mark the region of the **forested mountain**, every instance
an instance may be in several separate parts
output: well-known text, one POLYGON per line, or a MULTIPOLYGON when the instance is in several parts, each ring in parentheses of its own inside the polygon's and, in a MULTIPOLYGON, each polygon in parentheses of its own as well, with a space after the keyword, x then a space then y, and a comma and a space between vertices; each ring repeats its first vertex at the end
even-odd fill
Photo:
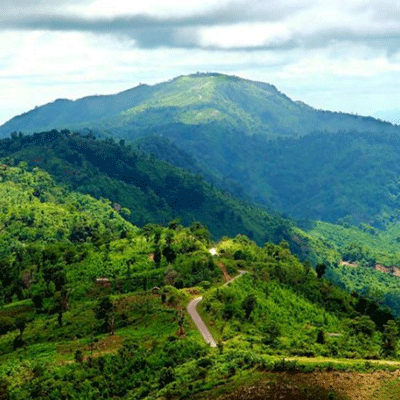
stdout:
POLYGON ((237 376, 247 380, 257 374, 275 371, 275 377, 270 381, 271 393, 283 393, 290 389, 296 398, 345 399, 333 393, 337 386, 326 389, 310 382, 299 387, 289 380, 283 385, 275 380, 285 371, 318 369, 331 360, 341 369, 354 368, 364 371, 380 365, 364 359, 384 359, 396 356, 398 330, 392 312, 360 296, 352 295, 324 280, 320 269, 315 273, 308 262, 302 263, 292 255, 286 242, 276 245, 268 243, 261 248, 244 235, 222 239, 215 244, 210 241, 210 233, 198 222, 186 228, 173 221, 166 227, 152 224, 140 229, 125 221, 109 200, 98 200, 56 184, 48 173, 38 168, 28 171, 25 161, 16 166, 8 159, 0 163, 0 324, 0 395, 6 400, 44 399, 155 399, 212 398, 208 391, 234 381, 237 376), (185 311, 188 302, 200 295, 205 296, 200 308, 219 343, 217 349, 208 347, 185 311), (283 357, 308 357, 305 364, 287 363, 283 357), (237 274, 240 268, 247 272, 228 285, 222 284, 237 274), (210 246, 215 246, 215 257, 210 254, 210 246), (316 362, 309 364, 310 358, 316 356, 316 362))
POLYGON ((218 238, 224 235, 246 234, 261 244, 267 241, 278 242, 283 239, 287 239, 300 254, 302 248, 292 240, 292 223, 275 213, 268 213, 264 210, 249 203, 240 201, 205 182, 201 175, 196 175, 157 159, 152 155, 134 149, 122 141, 115 143, 112 139, 98 140, 92 135, 74 134, 68 131, 59 132, 51 131, 30 136, 16 135, 0 141, 0 157, 14 158, 15 162, 24 161, 32 168, 39 167, 47 171, 60 183, 68 185, 71 189, 100 198, 111 199, 116 209, 120 209, 126 219, 136 225, 142 226, 148 223, 160 223, 165 224, 178 217, 186 226, 197 220, 208 226, 214 238, 218 238))
POLYGON ((182 76, 154 86, 142 85, 115 95, 88 97, 74 101, 60 99, 16 117, 0 127, 0 136, 5 136, 14 131, 30 132, 63 127, 75 128, 82 126, 125 137, 130 139, 144 135, 150 131, 159 132, 177 130, 189 135, 198 129, 223 135, 225 131, 242 132, 248 135, 260 134, 273 138, 282 136, 297 137, 316 131, 336 132, 341 131, 399 132, 398 128, 394 127, 390 124, 371 118, 314 109, 301 102, 295 102, 280 92, 272 85, 216 73, 200 73, 187 76, 182 76))
POLYGON ((271 85, 219 74, 197 74, 175 78, 168 82, 152 86, 143 85, 113 96, 94 96, 75 101, 60 100, 36 109, 13 119, 0 128, 0 135, 6 136, 12 131, 31 132, 43 128, 68 127, 87 132, 91 130, 97 136, 109 136, 132 143, 141 138, 143 150, 182 168, 188 168, 195 173, 202 173, 208 181, 238 196, 244 196, 271 209, 278 210, 298 219, 319 219, 333 223, 344 217, 353 223, 365 222, 381 227, 397 218, 394 214, 398 207, 398 193, 397 169, 399 155, 398 136, 400 128, 373 118, 316 110, 300 102, 294 102, 271 85))

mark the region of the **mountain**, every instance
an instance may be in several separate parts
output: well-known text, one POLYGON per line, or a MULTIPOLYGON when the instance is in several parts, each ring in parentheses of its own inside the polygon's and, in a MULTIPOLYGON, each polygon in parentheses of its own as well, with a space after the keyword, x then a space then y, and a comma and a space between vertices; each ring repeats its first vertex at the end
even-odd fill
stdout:
POLYGON ((313 109, 301 102, 294 102, 271 85, 220 74, 197 74, 175 78, 171 81, 152 86, 143 85, 113 96, 94 96, 75 101, 59 100, 17 117, 0 127, 0 135, 7 136, 12 131, 30 132, 57 127, 69 127, 75 131, 92 132, 96 135, 124 139, 128 143, 145 140, 142 150, 164 159, 181 168, 188 168, 193 172, 201 171, 207 181, 234 194, 299 219, 318 219, 335 223, 344 219, 355 224, 365 222, 378 227, 383 227, 397 220, 396 213, 399 203, 400 187, 397 179, 400 153, 398 142, 400 127, 372 118, 313 109))
MULTIPOLYGON (((284 239, 289 241, 296 252, 301 253, 301 246, 291 239, 292 222, 283 218, 276 213, 271 213, 248 202, 239 200, 206 182, 199 173, 193 174, 181 168, 177 168, 142 151, 136 150, 122 141, 116 143, 111 139, 100 140, 91 135, 74 134, 68 131, 59 132, 55 130, 27 136, 20 134, 0 141, 0 156, 12 163, 26 162, 30 168, 39 167, 51 174, 58 183, 66 185, 72 190, 91 195, 98 199, 105 198, 112 200, 115 209, 121 210, 127 220, 140 227, 150 223, 168 224, 171 220, 179 218, 186 226, 198 221, 207 226, 215 239, 225 235, 245 234, 262 244, 268 241, 278 242, 284 239)), ((190 164, 191 158, 184 158, 184 153, 178 152, 175 161, 180 157, 184 164, 190 164)), ((142 143, 143 147, 149 146, 142 143)))
POLYGON ((0 127, 0 136, 5 136, 14 131, 31 132, 66 127, 75 129, 82 126, 131 138, 141 136, 150 131, 162 131, 168 127, 172 129, 175 124, 186 127, 189 131, 203 125, 211 127, 213 131, 223 130, 244 132, 248 135, 261 134, 271 138, 283 136, 300 136, 316 131, 338 132, 354 130, 380 132, 398 132, 398 129, 387 123, 371 118, 333 112, 317 110, 301 102, 295 102, 269 84, 216 73, 200 73, 192 75, 181 76, 170 81, 152 86, 142 85, 115 95, 86 97, 75 101, 60 99, 30 111, 12 119, 0 127))

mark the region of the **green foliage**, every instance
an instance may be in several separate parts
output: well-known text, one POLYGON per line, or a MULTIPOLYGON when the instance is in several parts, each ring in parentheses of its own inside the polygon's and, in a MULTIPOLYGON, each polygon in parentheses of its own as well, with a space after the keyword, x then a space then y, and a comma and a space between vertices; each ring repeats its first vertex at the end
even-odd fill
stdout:
POLYGON ((398 327, 394 320, 390 320, 384 327, 382 338, 382 352, 385 357, 395 357, 397 353, 397 347, 399 336, 399 332, 398 327))
POLYGON ((317 336, 316 341, 317 343, 322 345, 325 344, 326 340, 325 339, 325 335, 323 330, 319 330, 317 336))
POLYGON ((255 307, 257 304, 257 297, 253 294, 248 294, 250 295, 246 296, 242 303, 242 308, 244 309, 245 313, 245 319, 248 320, 255 307))
POLYGON ((326 265, 324 264, 319 263, 318 265, 317 263, 316 270, 317 276, 319 279, 322 278, 322 277, 325 273, 326 269, 326 265))
MULTIPOLYGON (((208 251, 208 234, 196 235, 193 229, 173 224, 169 227, 151 226, 133 233, 134 237, 112 240, 97 247, 91 242, 90 252, 112 259, 115 282, 108 288, 93 286, 81 297, 72 294, 80 280, 67 280, 59 292, 55 283, 51 289, 43 273, 44 306, 42 312, 37 313, 31 301, 14 302, 1 308, 0 317, 14 319, 9 332, 0 337, 0 378, 6 378, 5 387, 14 399, 36 398, 40 399, 81 398, 85 399, 191 397, 195 394, 255 370, 299 370, 297 361, 275 362, 286 356, 377 357, 385 342, 372 321, 353 296, 321 279, 291 254, 287 244, 278 245, 268 244, 261 248, 244 235, 225 239, 215 245, 218 256, 211 256, 208 251), (184 310, 190 298, 198 293, 199 288, 177 288, 203 282, 208 279, 200 307, 219 344, 217 351, 207 347, 199 333, 193 329, 184 310), (62 299, 68 297, 71 301, 64 311, 63 324, 58 324, 58 316, 44 311, 46 303, 52 298, 59 309, 62 299), (247 271, 229 284, 221 286, 223 269, 229 265, 229 274, 236 275, 239 268, 247 271), (144 246, 146 263, 138 263, 139 252, 130 252, 139 244, 144 246), (167 246, 173 250, 177 257, 170 263, 163 251, 167 246), (160 251, 159 266, 150 256, 157 246, 160 251), (164 279, 174 271, 173 285, 165 285, 164 279), (128 280, 125 261, 133 259, 128 280), (149 291, 156 280, 161 288, 149 291), (120 294, 132 287, 137 292, 120 294), (107 335, 112 324, 114 335, 107 335), (145 277, 147 290, 142 290, 145 277), (23 318, 25 326, 17 323, 23 318)), ((54 254, 45 246, 44 254, 54 254)), ((394 332, 386 327, 387 337, 394 332)), ((67 274, 72 264, 66 264, 67 274)))
MULTIPOLYGON (((119 214, 135 225, 142 226, 151 223, 165 223, 180 217, 184 226, 192 225, 192 231, 200 239, 210 239, 209 231, 214 239, 227 235, 234 236, 240 232, 251 237, 260 244, 269 241, 278 242, 284 238, 293 243, 291 236, 292 223, 277 215, 270 213, 245 201, 241 201, 220 191, 205 181, 199 174, 195 175, 149 156, 139 150, 133 150, 131 146, 123 146, 111 140, 96 140, 93 135, 82 135, 65 131, 60 132, 54 131, 37 133, 31 136, 0 140, 0 157, 12 157, 18 160, 23 160, 30 168, 41 167, 54 177, 55 181, 81 193, 89 194, 113 207, 115 211, 109 211, 109 225, 113 223, 115 217, 119 214), (21 143, 15 150, 13 143, 17 140, 21 143)), ((82 220, 67 232, 59 228, 57 238, 67 237, 72 243, 81 243, 94 236, 93 230, 82 220)), ((31 195, 43 202, 52 195, 42 185, 33 184, 31 195)), ((36 212, 26 213, 23 222, 32 224, 35 220, 36 212)), ((105 242, 109 233, 107 229, 100 235, 95 235, 94 240, 105 242)), ((297 246, 299 252, 306 250, 297 246)), ((51 180, 50 176, 46 174, 46 179, 51 180)), ((86 207, 84 202, 79 207, 86 207)), ((127 234, 122 230, 121 235, 127 234)))
MULTIPOLYGON (((366 231, 396 216, 398 186, 396 168, 399 149, 397 141, 398 127, 375 119, 317 110, 298 102, 294 102, 270 85, 217 74, 184 76, 150 88, 144 85, 118 95, 87 98, 75 102, 57 101, 14 119, 0 129, 2 137, 20 129, 28 132, 65 127, 86 132, 91 129, 98 135, 115 137, 120 149, 128 149, 127 140, 142 139, 137 145, 147 154, 153 154, 153 162, 159 157, 181 168, 190 169, 194 174, 202 173, 215 184, 238 195, 248 192, 254 201, 285 212, 299 219, 321 219, 333 222, 348 219, 364 223, 363 227, 366 231), (161 139, 149 139, 145 137, 163 134, 161 139)), ((62 152, 71 165, 81 168, 68 168, 77 184, 92 174, 86 174, 85 157, 81 157, 79 147, 62 152)), ((175 217, 165 205, 162 198, 171 206, 167 196, 159 196, 152 188, 146 194, 134 191, 138 199, 146 195, 162 208, 167 208, 164 222, 175 217)), ((15 153, 23 149, 27 137, 15 133, 8 149, 15 153)), ((173 175, 167 174, 166 185, 177 181, 173 175)), ((89 181, 86 190, 102 191, 89 181)), ((118 168, 126 170, 125 162, 121 159, 118 168)), ((60 171, 65 169, 62 163, 56 162, 60 171)))
POLYGON ((112 318, 113 318, 114 309, 114 305, 108 296, 107 296, 100 299, 96 308, 96 317, 97 319, 100 323, 100 330, 103 332, 109 332, 110 323, 112 318))
MULTIPOLYGON (((300 104, 294 105, 271 86, 209 74, 182 78, 160 87, 156 97, 154 88, 142 87, 140 100, 125 92, 123 104, 106 110, 87 110, 92 119, 125 111, 120 119, 104 120, 99 130, 115 129, 127 138, 157 133, 163 123, 163 135, 175 139, 175 143, 154 137, 141 140, 135 151, 127 141, 97 140, 94 136, 53 131, 31 136, 17 135, 0 141, 0 154, 2 158, 0 173, 0 397, 18 399, 192 398, 196 393, 254 369, 299 370, 297 362, 284 360, 286 356, 367 358, 396 357, 398 329, 392 312, 380 306, 387 305, 399 316, 400 293, 395 278, 367 268, 339 265, 342 260, 370 268, 379 263, 395 268, 398 257, 399 228, 395 214, 397 190, 396 166, 390 175, 384 165, 395 160, 398 149, 390 135, 342 134, 317 134, 295 139, 270 141, 271 136, 291 135, 294 122, 304 134, 313 111, 300 104), (213 184, 243 197, 239 181, 256 201, 288 210, 293 215, 340 220, 341 225, 305 222, 302 230, 289 221, 214 189, 213 184), (208 349, 183 312, 190 298, 200 292, 204 298, 199 307, 218 342, 218 350, 208 349), (308 118, 280 112, 286 105, 308 114, 308 118), (241 269, 247 273, 227 285, 221 286, 227 275, 236 276, 241 269), (224 235, 236 236, 212 245, 211 240, 224 235), (229 98, 221 110, 209 105, 229 98), (204 85, 200 97, 192 84, 204 85), (302 264, 291 252, 309 260, 302 264), (217 257, 208 252, 215 245, 217 257)), ((319 113, 323 128, 330 118, 336 128, 372 124, 375 131, 384 126, 373 121, 319 113)), ((42 109, 33 114, 44 127, 51 120, 42 109)), ((86 121, 85 113, 77 111, 73 124, 86 121)))
POLYGON ((356 334, 360 333, 370 337, 372 336, 376 329, 375 323, 367 316, 360 316, 362 317, 357 317, 352 320, 349 321, 348 325, 352 331, 356 334))
POLYGON ((269 346, 274 347, 278 344, 278 340, 280 335, 281 335, 281 330, 278 324, 274 321, 267 321, 263 327, 262 328, 262 332, 263 336, 262 339, 262 343, 269 346))
POLYGON ((394 222, 387 225, 385 229, 374 229, 374 233, 363 230, 361 226, 344 226, 336 225, 320 221, 316 221, 304 227, 307 231, 313 237, 330 244, 336 251, 340 257, 337 261, 343 260, 363 266, 374 267, 376 263, 388 266, 393 266, 400 263, 400 257, 397 238, 399 235, 400 225, 394 222))
MULTIPOLYGON (((369 300, 364 304, 360 303, 359 306, 364 309, 377 307, 378 303, 382 307, 388 307, 395 316, 400 315, 400 309, 399 305, 400 295, 400 290, 398 284, 398 278, 385 273, 373 270, 369 268, 355 267, 342 265, 330 268, 327 273, 326 278, 338 286, 342 287, 351 293, 355 292, 369 300)), ((375 312, 371 310, 371 314, 375 312)))

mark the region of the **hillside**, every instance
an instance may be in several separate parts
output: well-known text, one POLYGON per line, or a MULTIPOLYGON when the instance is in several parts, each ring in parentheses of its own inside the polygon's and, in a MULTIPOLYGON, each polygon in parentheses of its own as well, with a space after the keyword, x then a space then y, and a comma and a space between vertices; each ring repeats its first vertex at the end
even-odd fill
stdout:
POLYGON ((123 138, 129 143, 150 138, 142 147, 162 159, 171 152, 168 161, 196 173, 201 172, 208 181, 223 189, 272 209, 277 210, 297 219, 318 219, 335 223, 345 217, 352 223, 365 222, 382 228, 396 217, 399 190, 397 181, 399 152, 398 139, 399 127, 373 118, 316 110, 300 102, 294 102, 272 85, 219 74, 196 74, 176 78, 170 81, 152 86, 143 85, 113 96, 94 96, 74 101, 62 100, 43 106, 17 117, 0 127, 0 136, 6 137, 12 131, 30 132, 58 127, 69 127, 86 133, 90 130, 97 136, 123 138), (184 150, 185 156, 177 155, 184 150))
MULTIPOLYGON (((398 330, 392 314, 373 303, 367 309, 363 297, 351 295, 317 276, 308 263, 302 264, 290 251, 287 244, 258 246, 246 236, 226 237, 212 245, 209 232, 198 222, 186 228, 174 222, 167 227, 152 225, 139 229, 123 219, 107 200, 99 201, 56 184, 50 175, 38 168, 29 172, 25 162, 16 167, 3 162, 0 166, 0 206, 3 211, 0 222, 0 240, 3 253, 0 272, 0 392, 3 399, 20 400, 30 398, 51 400, 84 398, 89 399, 155 399, 214 398, 214 395, 244 390, 250 382, 266 380, 276 394, 290 393, 318 400, 345 399, 336 389, 305 378, 302 384, 285 378, 285 372, 305 372, 336 369, 366 371, 399 366, 399 362, 387 360, 396 355, 398 330), (218 340, 218 349, 207 347, 185 310, 188 301, 200 295, 204 298, 200 306, 202 315, 218 340), (225 286, 220 265, 233 277, 243 268, 247 273, 225 286), (210 255, 210 246, 215 246, 217 256, 210 255), (107 284, 96 281, 100 277, 108 279, 107 284)), ((387 379, 381 390, 398 385, 391 373, 380 373, 387 379)))
POLYGON ((53 131, 29 136, 15 135, 10 139, 0 140, 0 157, 14 158, 15 162, 24 161, 32 168, 39 167, 50 173, 58 183, 68 185, 71 189, 100 198, 110 199, 117 210, 121 210, 122 215, 133 224, 141 226, 150 223, 168 224, 172 219, 179 218, 185 226, 197 221, 207 226, 215 239, 225 235, 233 236, 239 233, 246 234, 261 244, 267 241, 278 242, 283 239, 287 239, 300 254, 302 249, 291 238, 292 223, 275 213, 268 213, 263 209, 237 199, 217 189, 205 182, 201 175, 192 174, 169 164, 143 152, 138 152, 123 142, 115 143, 110 139, 103 141, 97 140, 91 135, 72 134, 68 131, 59 132, 53 131))
POLYGON ((261 134, 273 138, 281 136, 297 137, 316 131, 338 132, 351 130, 378 132, 399 132, 390 124, 370 118, 313 109, 302 102, 295 102, 280 92, 273 85, 215 73, 182 76, 153 86, 142 85, 115 95, 88 97, 74 101, 60 99, 16 117, 0 127, 0 137, 9 135, 12 131, 31 132, 62 127, 75 128, 82 126, 132 139, 145 134, 152 130, 159 131, 174 129, 174 125, 187 134, 194 129, 205 127, 221 133, 225 130, 246 133, 246 135, 261 134))

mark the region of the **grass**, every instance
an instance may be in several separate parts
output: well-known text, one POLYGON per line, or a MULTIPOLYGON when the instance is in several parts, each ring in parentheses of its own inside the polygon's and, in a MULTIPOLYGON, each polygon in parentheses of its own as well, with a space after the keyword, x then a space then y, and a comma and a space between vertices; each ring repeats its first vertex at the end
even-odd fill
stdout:
POLYGON ((383 380, 382 384, 381 382, 381 387, 374 392, 374 400, 388 400, 399 399, 400 397, 400 379, 398 376, 396 379, 392 381, 388 380, 383 380))

